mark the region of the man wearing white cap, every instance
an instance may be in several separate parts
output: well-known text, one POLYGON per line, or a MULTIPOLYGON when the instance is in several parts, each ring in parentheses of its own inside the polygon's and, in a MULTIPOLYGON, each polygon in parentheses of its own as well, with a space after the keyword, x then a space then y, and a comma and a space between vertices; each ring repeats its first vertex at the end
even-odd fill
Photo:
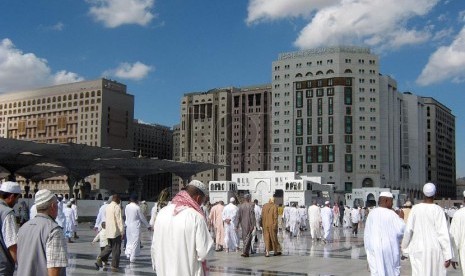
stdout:
POLYGON ((8 181, 3 183, 0 188, 0 227, 1 231, 0 240, 0 244, 3 248, 0 252, 0 275, 13 275, 15 268, 15 264, 17 261, 17 234, 18 230, 15 219, 13 207, 16 203, 21 191, 19 184, 15 182, 8 181))
MULTIPOLYGON (((460 208, 455 214, 450 228, 450 232, 455 252, 456 252, 454 260, 455 262, 458 258, 462 267, 462 272, 465 276, 465 270, 463 266, 465 265, 465 208, 460 208)), ((465 190, 463 193, 464 201, 465 203, 465 190)))
POLYGON ((224 242, 227 252, 234 251, 238 250, 238 246, 239 242, 236 230, 237 221, 237 217, 238 207, 234 204, 235 198, 231 196, 230 202, 223 210, 222 216, 224 223, 225 234, 225 238, 224 242))
POLYGON ((330 202, 326 201, 324 206, 321 210, 321 218, 323 229, 323 242, 325 243, 329 241, 332 227, 333 217, 333 213, 331 208, 330 207, 330 202))
POLYGON ((396 214, 392 208, 393 202, 393 195, 389 192, 381 192, 378 203, 379 207, 372 210, 367 218, 364 235, 364 244, 371 275, 389 275, 396 276, 400 275, 400 259, 401 255, 399 246, 404 233, 405 225, 403 219, 396 214))
POLYGON ((33 275, 37 276, 58 275, 66 275, 67 257, 67 246, 62 228, 55 222, 58 211, 58 202, 56 197, 51 191, 43 189, 37 192, 35 196, 35 204, 38 212, 35 218, 28 221, 19 229, 18 236, 18 264, 17 275, 33 275))
MULTIPOLYGON (((446 268, 450 266, 452 257, 452 251, 447 222, 442 208, 434 203, 434 196, 436 192, 436 186, 432 183, 426 183, 423 188, 423 192, 425 197, 423 202, 413 206, 408 219, 402 243, 402 249, 404 253, 408 253, 411 264, 413 276, 435 275, 436 276, 446 275, 446 268)), ((451 264, 455 267, 455 263, 451 264)))
POLYGON ((313 243, 321 238, 320 230, 321 218, 321 210, 317 205, 317 201, 313 200, 312 204, 308 209, 310 232, 312 239, 313 243))
POLYGON ((157 275, 162 276, 181 275, 185 276, 206 275, 207 269, 206 258, 212 250, 214 242, 209 233, 205 215, 200 206, 205 200, 208 195, 208 189, 206 185, 197 180, 193 180, 181 191, 172 199, 171 204, 160 210, 155 221, 153 238, 151 251, 152 263, 157 275))

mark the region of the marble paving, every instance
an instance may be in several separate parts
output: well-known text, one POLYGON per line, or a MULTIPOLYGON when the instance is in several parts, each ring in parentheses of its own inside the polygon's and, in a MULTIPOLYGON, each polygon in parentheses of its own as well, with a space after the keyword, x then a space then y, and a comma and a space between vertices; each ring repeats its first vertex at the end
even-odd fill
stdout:
MULTIPOLYGON (((309 231, 302 232, 300 236, 292 238, 286 233, 280 233, 279 237, 283 250, 283 256, 271 256, 267 258, 264 255, 264 242, 259 242, 256 247, 258 252, 248 258, 242 258, 238 252, 214 252, 208 260, 208 264, 211 276, 232 275, 292 276, 318 276, 341 275, 370 275, 367 267, 366 256, 363 244, 363 229, 360 230, 358 236, 353 236, 350 229, 334 228, 333 235, 333 241, 328 243, 312 242, 309 231)), ((92 247, 91 242, 95 234, 88 224, 81 223, 77 234, 81 237, 75 243, 69 244, 68 250, 70 254, 69 265, 67 272, 68 276, 87 275, 156 275, 151 266, 150 247, 152 232, 146 231, 142 233, 142 240, 143 246, 140 257, 131 265, 122 252, 119 272, 112 272, 106 269, 97 270, 94 263, 100 249, 97 244, 92 247)), ((401 275, 411 275, 410 264, 408 260, 403 260, 402 265, 401 275)), ((450 267, 447 275, 461 275, 461 268, 454 270, 450 267)))

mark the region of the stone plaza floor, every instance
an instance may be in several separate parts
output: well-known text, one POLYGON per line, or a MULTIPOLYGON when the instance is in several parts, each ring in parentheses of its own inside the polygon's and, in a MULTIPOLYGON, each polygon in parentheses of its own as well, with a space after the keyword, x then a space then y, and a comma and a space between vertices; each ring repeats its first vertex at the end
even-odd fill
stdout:
MULTIPOLYGON (((266 258, 264 254, 264 245, 262 241, 259 245, 257 253, 248 258, 242 258, 238 252, 214 252, 208 261, 211 276, 230 275, 247 275, 280 276, 291 275, 295 276, 352 275, 371 275, 368 271, 365 251, 363 245, 363 228, 359 233, 357 237, 353 237, 350 229, 334 228, 333 241, 326 244, 319 242, 312 243, 309 231, 303 232, 301 236, 292 239, 286 234, 278 236, 283 249, 283 256, 273 256, 266 258)), ((90 244, 96 233, 86 223, 80 223, 78 231, 79 239, 74 243, 67 245, 70 256, 67 272, 68 276, 89 275, 156 275, 152 268, 150 253, 151 240, 153 232, 143 231, 142 236, 142 245, 141 256, 137 258, 136 263, 130 264, 122 251, 119 273, 104 269, 97 270, 94 264, 100 249, 97 242, 94 246, 90 244)), ((401 275, 411 275, 409 260, 401 261, 402 265, 401 275)), ((455 270, 448 268, 448 275, 461 275, 461 268, 455 270)), ((170 254, 169 249, 165 254, 170 254)))

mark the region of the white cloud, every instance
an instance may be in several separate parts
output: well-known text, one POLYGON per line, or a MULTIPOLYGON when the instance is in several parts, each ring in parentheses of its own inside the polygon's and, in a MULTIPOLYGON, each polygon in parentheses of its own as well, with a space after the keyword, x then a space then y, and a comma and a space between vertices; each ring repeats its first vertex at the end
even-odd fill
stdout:
POLYGON ((7 38, 0 41, 0 92, 14 91, 33 88, 50 85, 80 81, 84 79, 83 78, 74 73, 63 71, 53 74, 45 59, 37 57, 34 53, 24 53, 19 49, 17 49, 11 40, 7 38))
POLYGON ((154 4, 154 0, 86 0, 91 6, 89 12, 94 18, 97 21, 101 21, 107 28, 115 28, 122 25, 129 24, 137 24, 145 27, 155 16, 151 11, 154 4))
POLYGON ((246 21, 249 24, 256 22, 270 20, 280 19, 288 17, 309 16, 311 12, 324 7, 340 2, 340 0, 289 0, 285 1, 281 0, 250 0, 248 8, 248 17, 246 21))
POLYGON ((439 48, 431 55, 427 64, 422 71, 416 82, 420 85, 425 86, 444 81, 449 79, 455 82, 465 82, 465 25, 449 46, 444 46, 439 48))
POLYGON ((419 29, 414 27, 407 28, 407 23, 410 19, 428 14, 440 0, 341 0, 337 1, 301 0, 290 1, 270 0, 252 0, 249 2, 247 23, 254 21, 280 19, 287 17, 309 15, 313 9, 315 13, 307 26, 302 30, 295 42, 296 46, 303 49, 329 45, 352 44, 367 44, 368 46, 382 48, 393 47, 397 48, 405 45, 422 43, 431 37, 431 32, 423 27, 419 29))
POLYGON ((61 22, 57 22, 56 24, 47 26, 41 25, 39 27, 40 30, 49 31, 60 31, 64 30, 65 26, 65 24, 61 22))
POLYGON ((121 63, 117 68, 108 70, 103 73, 103 75, 107 76, 115 76, 123 79, 140 80, 146 77, 151 70, 155 69, 151 66, 146 65, 138 61, 132 64, 128 63, 121 63))

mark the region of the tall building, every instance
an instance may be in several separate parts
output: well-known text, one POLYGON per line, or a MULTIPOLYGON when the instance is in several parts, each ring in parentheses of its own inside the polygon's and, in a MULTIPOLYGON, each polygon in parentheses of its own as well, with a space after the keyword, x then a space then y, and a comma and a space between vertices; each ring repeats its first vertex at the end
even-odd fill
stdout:
MULTIPOLYGON (((134 96, 127 93, 125 85, 108 79, 99 79, 91 81, 86 81, 35 89, 27 91, 9 93, 0 95, 0 137, 10 138, 48 143, 63 143, 70 142, 89 145, 122 149, 132 149, 133 143, 133 130, 134 96)), ((92 189, 104 188, 111 189, 118 187, 124 191, 124 185, 114 185, 115 178, 109 176, 103 177, 96 175, 87 179, 92 185, 92 189)), ((68 193, 68 187, 63 177, 45 180, 40 184, 40 188, 46 188, 66 194, 68 193)))
MULTIPOLYGON (((178 124, 173 126, 173 152, 172 156, 174 161, 180 161, 180 146, 181 128, 180 124, 178 124)), ((182 180, 180 177, 175 174, 172 174, 172 182, 171 193, 173 196, 174 192, 181 191, 179 190, 183 187, 179 185, 182 184, 182 180)))
POLYGON ((455 144, 455 118, 450 109, 431 97, 424 97, 426 124, 427 162, 427 180, 437 184, 437 197, 455 198, 456 194, 456 167, 455 144))
MULTIPOLYGON (((269 118, 271 99, 271 85, 261 85, 241 88, 233 88, 214 89, 207 92, 185 94, 182 100, 181 110, 180 143, 180 161, 199 161, 227 165, 227 167, 197 174, 194 178, 207 182, 213 180, 230 180, 232 172, 243 172, 268 170, 270 165, 269 142, 270 133, 269 118)), ((173 183, 178 188, 183 186, 173 183)))
MULTIPOLYGON (((217 164, 228 165, 228 167, 202 172, 192 177, 201 181, 206 182, 213 180, 228 180, 231 176, 230 158, 231 148, 231 107, 232 99, 231 92, 239 90, 236 88, 223 88, 221 89, 215 89, 205 92, 185 94, 182 99, 181 108, 180 150, 180 161, 197 161, 217 164)), ((179 183, 175 186, 182 187, 185 183, 179 183)))
MULTIPOLYGON (((333 184, 336 192, 350 192, 353 188, 372 187, 403 188, 405 192, 413 189, 402 173, 402 165, 415 164, 422 153, 406 155, 401 147, 409 138, 408 133, 403 137, 401 122, 404 102, 402 96, 397 90, 397 84, 394 79, 380 74, 378 57, 367 48, 355 47, 330 47, 281 54, 272 66, 273 73, 272 90, 273 97, 272 126, 272 169, 279 171, 294 171, 304 175, 321 176, 325 184, 333 184)), ((422 171, 417 171, 416 183, 422 171)))
POLYGON ((270 166, 270 141, 271 135, 269 123, 270 121, 271 99, 271 85, 264 85, 262 86, 245 87, 233 93, 232 120, 232 130, 231 165, 232 173, 245 173, 251 171, 261 171, 268 170, 270 166))
MULTIPOLYGON (((133 149, 140 155, 144 157, 155 157, 161 159, 172 159, 173 145, 173 132, 170 127, 154 124, 148 124, 138 120, 134 120, 134 145, 133 149)), ((171 173, 164 173, 162 174, 157 174, 144 177, 143 180, 144 185, 142 191, 143 198, 146 200, 155 200, 162 189, 171 187, 172 178, 171 173)))

